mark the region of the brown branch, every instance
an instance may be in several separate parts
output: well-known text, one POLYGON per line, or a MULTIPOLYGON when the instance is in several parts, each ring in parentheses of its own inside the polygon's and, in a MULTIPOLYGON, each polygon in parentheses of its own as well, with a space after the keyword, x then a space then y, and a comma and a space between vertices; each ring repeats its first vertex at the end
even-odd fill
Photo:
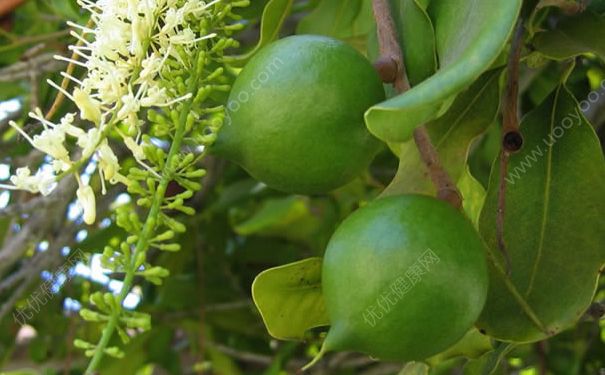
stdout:
POLYGON ((508 275, 511 271, 511 263, 504 236, 504 223, 506 203, 506 190, 507 184, 506 179, 510 155, 520 150, 523 144, 523 138, 520 132, 518 101, 519 101, 519 74, 521 50, 523 39, 523 20, 519 19, 514 37, 513 38, 508 64, 508 73, 506 90, 503 101, 503 115, 502 142, 500 156, 500 183, 498 193, 498 204, 496 220, 496 230, 498 247, 505 260, 505 269, 508 275))
POLYGON ((3 53, 6 51, 20 47, 30 44, 39 43, 44 42, 50 40, 55 40, 69 35, 69 30, 62 30, 60 31, 43 34, 21 37, 12 42, 12 43, 0 46, 0 52, 3 53))
POLYGON ((66 357, 64 362, 63 371, 63 375, 68 375, 72 372, 72 368, 74 359, 74 350, 75 348, 73 344, 74 339, 76 335, 78 319, 70 315, 71 319, 69 321, 68 332, 65 339, 65 345, 67 349, 66 357))
POLYGON ((24 2, 26 0, 3 0, 1 1, 0 2, 0 17, 2 17, 10 13, 24 2))
MULTIPOLYGON (((12 310, 15 304, 31 286, 39 281, 39 276, 42 270, 51 270, 57 267, 65 260, 61 254, 61 250, 66 246, 73 247, 76 243, 75 234, 83 228, 90 228, 83 224, 73 221, 69 221, 63 211, 74 196, 67 194, 57 194, 60 192, 53 192, 61 197, 62 201, 43 207, 36 213, 36 217, 41 217, 53 225, 32 232, 39 238, 47 238, 51 246, 44 252, 39 252, 23 263, 19 270, 0 280, 0 295, 10 292, 9 298, 0 305, 0 320, 12 310), (57 215, 61 218, 57 220, 48 220, 49 215, 57 215)), ((116 195, 123 190, 121 186, 114 186, 107 194, 99 199, 97 209, 99 213, 106 213, 113 202, 116 195)), ((32 220, 30 219, 21 230, 22 232, 32 220)), ((62 181, 71 181, 66 179, 62 181)), ((73 183, 75 191, 75 183, 73 183)))
MULTIPOLYGON (((228 356, 240 361, 263 366, 270 366, 274 361, 273 357, 235 349, 228 346, 208 341, 207 346, 216 350, 228 356)), ((305 365, 306 360, 292 359, 284 366, 292 371, 296 371, 305 365)))
MULTIPOLYGON (((405 68, 402 51, 399 44, 395 27, 390 8, 387 0, 373 0, 373 10, 377 26, 378 38, 381 56, 375 65, 385 83, 392 83, 399 94, 407 91, 410 87, 405 68)), ((437 190, 437 197, 449 203, 458 209, 462 206, 462 198, 453 181, 440 162, 439 155, 432 143, 425 126, 421 125, 414 130, 414 139, 422 160, 427 168, 430 177, 437 190)))
POLYGON ((59 70, 63 67, 64 63, 54 60, 52 53, 46 53, 31 58, 24 61, 20 61, 6 67, 0 69, 0 82, 6 82, 15 81, 28 78, 33 74, 40 75, 47 72, 55 72, 59 70))
POLYGON ((605 301, 600 301, 602 302, 594 301, 590 306, 584 315, 584 319, 598 320, 602 319, 605 315, 605 301))
MULTIPOLYGON (((199 297, 202 302, 198 308, 199 319, 198 340, 198 359, 200 363, 203 363, 205 358, 206 342, 206 334, 205 325, 207 324, 206 317, 206 310, 203 305, 203 302, 205 297, 204 288, 205 288, 204 281, 204 252, 205 244, 196 231, 194 237, 196 245, 196 253, 195 251, 198 283, 198 293, 199 297)), ((202 374, 203 370, 198 372, 202 374)))
POLYGON ((449 203, 454 207, 458 209, 462 208, 462 197, 455 184, 441 163, 437 152, 432 143, 427 130, 425 126, 419 126, 413 133, 414 139, 422 160, 427 168, 432 181, 437 188, 437 198, 449 203))
POLYGON ((378 37, 380 58, 375 65, 379 68, 379 72, 386 83, 393 83, 394 87, 399 93, 404 92, 410 89, 410 85, 406 74, 402 51, 399 45, 395 25, 391 13, 390 6, 387 0, 373 0, 373 7, 374 16, 376 20, 378 37), (387 81, 385 77, 381 71, 387 73, 387 81))
MULTIPOLYGON (((58 92, 58 93, 50 108, 45 117, 46 120, 51 120, 54 115, 63 102, 64 100, 64 95, 62 92, 58 92)), ((76 65, 71 61, 66 70, 67 75, 73 75, 76 65)), ((61 83, 60 87, 64 90, 66 90, 70 82, 69 78, 64 77, 61 83)), ((70 58, 75 61, 79 60, 79 55, 74 51, 70 58)), ((92 27, 94 23, 92 19, 87 22, 86 27, 88 28, 92 27)), ((83 40, 78 40, 75 47, 79 47, 83 45, 83 40)))
POLYGON ((5 217, 9 217, 18 216, 31 213, 34 211, 39 211, 45 209, 63 198, 57 194, 57 195, 44 196, 40 195, 33 198, 29 200, 22 202, 14 203, 0 210, 0 218, 5 217))
POLYGON ((538 357, 538 365, 539 375, 546 375, 547 373, 547 369, 546 346, 547 342, 545 341, 539 341, 541 342, 537 342, 535 347, 536 353, 538 357))

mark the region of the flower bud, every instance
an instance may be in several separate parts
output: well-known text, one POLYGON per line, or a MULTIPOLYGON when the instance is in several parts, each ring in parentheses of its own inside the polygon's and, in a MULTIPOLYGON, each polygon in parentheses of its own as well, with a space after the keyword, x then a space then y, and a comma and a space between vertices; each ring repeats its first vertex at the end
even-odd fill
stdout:
POLYGON ((83 210, 83 218, 85 223, 89 225, 93 224, 95 222, 96 214, 96 205, 94 191, 90 186, 86 185, 81 185, 77 191, 77 196, 78 202, 81 206, 83 210))

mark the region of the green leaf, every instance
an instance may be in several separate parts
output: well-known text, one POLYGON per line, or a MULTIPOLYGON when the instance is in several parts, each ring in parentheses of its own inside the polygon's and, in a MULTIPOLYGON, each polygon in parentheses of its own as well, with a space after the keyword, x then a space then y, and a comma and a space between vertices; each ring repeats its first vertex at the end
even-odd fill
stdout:
POLYGON ((289 229, 293 224, 309 215, 309 198, 300 196, 290 196, 285 198, 267 199, 256 213, 251 217, 234 227, 235 232, 241 235, 262 234, 268 235, 277 234, 289 229))
POLYGON ((496 349, 485 354, 479 358, 469 361, 465 366, 463 371, 464 375, 488 375, 504 373, 503 371, 498 371, 503 360, 510 351, 516 347, 514 345, 506 343, 499 343, 496 349))
POLYGON ((363 0, 322 0, 316 8, 307 16, 301 20, 296 30, 297 34, 316 34, 329 36, 349 42, 359 48, 363 48, 366 42, 365 39, 372 28, 374 23, 372 15, 371 5, 371 1, 363 0))
POLYGON ((605 0, 594 0, 589 3, 588 10, 589 8, 589 10, 602 15, 605 13, 605 0))
MULTIPOLYGON (((435 73, 437 69, 437 62, 435 40, 435 34, 432 22, 426 11, 427 5, 419 0, 391 0, 390 2, 394 21, 397 28, 399 39, 401 42, 407 74, 411 85, 415 86, 435 73)), ((429 2, 425 0, 424 3, 429 2)))
POLYGON ((126 233, 124 229, 120 228, 114 221, 109 226, 97 230, 93 232, 88 236, 83 241, 78 244, 78 248, 83 251, 87 253, 102 253, 105 246, 109 243, 116 241, 124 237, 126 233))
POLYGON ((478 228, 480 214, 483 207, 486 195, 486 191, 479 181, 474 178, 467 167, 458 181, 457 186, 463 198, 463 207, 464 211, 471 220, 476 228, 478 228))
POLYGON ((24 95, 28 93, 28 89, 26 85, 23 81, 16 81, 14 82, 2 82, 2 89, 0 92, 0 101, 9 100, 24 95))
MULTIPOLYGON (((460 179, 464 172, 469 148, 473 140, 485 131, 494 120, 499 108, 499 82, 500 70, 493 70, 485 74, 472 86, 459 96, 445 115, 427 125, 428 132, 440 156, 444 166, 454 180, 460 179)), ((435 189, 427 173, 414 141, 410 140, 401 144, 399 154, 400 162, 398 171, 392 182, 384 191, 385 196, 410 193, 435 194, 435 189)))
POLYGON ((255 303, 271 336, 279 339, 290 340, 301 340, 308 329, 328 325, 329 322, 321 289, 321 258, 308 258, 308 259, 266 270, 258 275, 252 284, 252 294, 255 303))
POLYGON ((264 201, 258 211, 244 221, 233 227, 236 233, 244 236, 253 235, 265 236, 282 238, 294 241, 300 241, 312 245, 321 246, 326 236, 319 233, 325 225, 329 227, 333 220, 334 208, 330 202, 326 200, 316 199, 312 201, 307 197, 301 196, 288 196, 290 197, 268 199, 264 201))
POLYGON ((433 366, 450 359, 462 357, 475 359, 480 357, 488 352, 490 352, 494 349, 491 343, 491 339, 487 336, 480 333, 476 328, 473 328, 467 332, 464 337, 451 347, 439 354, 428 359, 427 362, 433 366))
POLYGON ((605 39, 602 37, 605 33, 605 18, 589 11, 587 11, 578 16, 567 19, 561 22, 556 29, 537 34, 534 41, 534 45, 537 51, 543 55, 556 60, 564 60, 579 55, 589 53, 593 53, 605 60, 605 39))
POLYGON ((75 1, 69 0, 51 0, 50 4, 55 12, 59 15, 63 17, 67 20, 76 21, 82 18, 81 14, 80 9, 75 1))
POLYGON ((179 274, 164 279, 162 287, 159 289, 159 293, 156 301, 157 305, 164 309, 169 311, 190 309, 199 305, 201 293, 199 289, 199 282, 193 274, 179 274))
POLYGON ((427 364, 420 362, 409 362, 404 366, 402 370, 397 374, 400 375, 428 375, 429 373, 430 368, 427 364))
POLYGON ((574 13, 578 12, 582 10, 582 4, 583 0, 540 0, 535 9, 540 9, 546 7, 556 7, 560 8, 564 11, 570 13, 574 13))
POLYGON ((464 0, 437 0, 430 3, 429 7, 436 33, 436 44, 440 65, 437 73, 405 93, 371 107, 365 114, 366 125, 373 134, 384 141, 401 142, 410 139, 413 131, 419 125, 434 119, 445 113, 456 96, 480 76, 497 58, 504 47, 514 27, 522 2, 521 0, 477 0, 472 2, 464 0))
POLYGON ((600 145, 592 127, 584 118, 573 95, 564 86, 559 86, 545 102, 525 117, 521 128, 525 141, 522 151, 511 156, 506 179, 506 205, 504 221, 504 237, 511 264, 511 276, 504 274, 504 259, 497 246, 496 223, 499 182, 499 161, 495 162, 490 180, 486 202, 480 220, 480 230, 490 249, 490 288, 486 305, 477 325, 489 335, 504 341, 521 342, 537 341, 566 329, 578 321, 593 299, 600 268, 605 262, 605 215, 605 163, 600 145))
POLYGON ((242 66, 261 49, 268 44, 276 40, 279 36, 279 32, 289 14, 294 0, 270 0, 265 7, 262 15, 261 22, 260 38, 256 46, 250 51, 243 55, 237 56, 230 60, 236 65, 242 66))

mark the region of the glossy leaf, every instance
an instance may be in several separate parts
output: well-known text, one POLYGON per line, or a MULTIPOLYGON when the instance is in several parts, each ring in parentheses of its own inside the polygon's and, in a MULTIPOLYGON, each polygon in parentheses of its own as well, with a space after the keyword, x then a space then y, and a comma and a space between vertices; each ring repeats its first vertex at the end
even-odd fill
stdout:
POLYGON ((429 373, 430 367, 427 365, 421 362, 408 362, 410 363, 406 363, 402 370, 397 374, 399 375, 428 375, 429 373))
POLYGON ((543 339, 571 326, 578 321, 591 302, 596 288, 600 268, 605 262, 605 216, 605 163, 599 142, 590 124, 584 119, 572 94, 564 87, 559 87, 543 104, 526 116, 521 127, 525 140, 522 151, 511 156, 506 181, 505 240, 511 264, 511 276, 505 276, 503 258, 497 246, 496 223, 499 177, 499 161, 495 163, 490 181, 486 203, 480 218, 480 230, 491 251, 491 277, 487 303, 477 326, 498 340, 517 342, 530 342, 543 339))
POLYGON ((295 340, 303 339, 305 332, 309 329, 330 324, 321 290, 321 258, 310 258, 300 261, 266 270, 257 276, 252 286, 252 293, 254 301, 270 334, 277 339, 295 340))
POLYGON ((499 343, 497 347, 492 351, 486 353, 479 358, 468 361, 463 370, 464 375, 486 375, 505 374, 500 365, 506 359, 506 355, 512 351, 515 347, 514 345, 506 343, 499 343))
MULTIPOLYGON (((473 140, 485 131, 489 125, 493 122, 499 107, 499 70, 494 70, 485 74, 467 90, 459 96, 445 115, 427 125, 430 136, 441 157, 444 166, 456 182, 464 173, 469 148, 473 140)), ((401 144, 399 154, 400 162, 397 174, 391 183, 384 192, 384 196, 411 193, 434 194, 435 190, 423 164, 414 141, 410 140, 401 144)))
POLYGON ((408 140, 416 127, 438 117, 446 112, 456 96, 480 76, 497 58, 504 47, 515 24, 522 2, 521 0, 480 0, 471 2, 464 0, 439 0, 430 2, 429 11, 435 28, 436 38, 436 48, 440 63, 438 72, 407 92, 370 108, 365 115, 366 124, 369 130, 380 139, 392 142, 400 142, 408 140))
POLYGON ((570 18, 560 23, 555 29, 537 34, 535 38, 534 44, 538 52, 547 57, 558 60, 567 59, 579 55, 589 53, 593 53, 605 60, 605 39, 602 37, 605 32, 605 18, 597 15, 593 12, 587 11, 578 16, 570 18))
POLYGON ((561 8, 564 12, 574 14, 572 13, 577 13, 581 11, 583 6, 584 6, 581 1, 571 0, 540 0, 537 5, 535 9, 539 9, 547 7, 556 7, 561 8))
POLYGON ((266 5, 261 18, 261 27, 259 40, 256 46, 252 50, 245 54, 233 58, 233 63, 237 64, 242 66, 263 47, 277 39, 282 26, 289 14, 294 0, 270 0, 266 5))
POLYGON ((18 98, 19 96, 27 94, 28 90, 26 86, 21 82, 17 81, 11 82, 6 82, 0 78, 1 86, 2 84, 2 89, 0 93, 0 101, 10 100, 11 99, 18 98))
POLYGON ((336 213, 330 201, 323 199, 316 199, 312 200, 304 196, 289 196, 282 198, 274 198, 265 200, 257 211, 245 220, 234 226, 234 231, 238 234, 246 236, 251 235, 274 237, 303 242, 315 248, 323 248, 331 232, 336 213), (330 233, 323 233, 328 230, 330 233))
POLYGON ((435 34, 432 22, 426 11, 428 1, 414 0, 391 0, 390 2, 394 21, 397 28, 399 39, 401 42, 406 69, 410 83, 414 86, 426 79, 435 73, 437 69, 437 62, 435 40, 435 34))
POLYGON ((473 328, 467 332, 463 338, 450 348, 435 356, 428 359, 427 362, 433 366, 448 360, 461 357, 475 359, 493 350, 490 338, 480 333, 476 328, 473 328))
POLYGON ((51 5, 54 11, 65 18, 67 20, 76 21, 82 19, 82 14, 78 5, 75 1, 69 0, 51 0, 51 5))
POLYGON ((457 186, 463 198, 463 209, 477 229, 478 227, 479 219, 483 206, 485 200, 486 192, 484 188, 479 181, 477 181, 467 168, 457 182, 457 186))
POLYGON ((589 3, 588 8, 590 10, 598 14, 604 15, 605 11, 605 0, 594 0, 589 3))
POLYGON ((363 0, 322 0, 316 8, 307 16, 301 20, 296 30, 297 34, 316 34, 329 36, 349 42, 358 48, 362 48, 365 46, 366 38, 372 27, 373 21, 371 6, 371 1, 363 0))
POLYGON ((234 229, 239 235, 264 234, 273 234, 288 229, 292 224, 309 215, 309 199, 301 196, 291 196, 284 198, 270 199, 266 200, 258 211, 251 217, 235 226, 234 229))

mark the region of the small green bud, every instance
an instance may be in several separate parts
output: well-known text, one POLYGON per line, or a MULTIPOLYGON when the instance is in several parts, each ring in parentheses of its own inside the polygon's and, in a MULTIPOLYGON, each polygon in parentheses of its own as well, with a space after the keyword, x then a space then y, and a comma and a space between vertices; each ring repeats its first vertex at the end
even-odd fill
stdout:
POLYGON ((173 252, 180 251, 181 247, 180 244, 176 243, 171 243, 173 244, 162 244, 156 245, 157 248, 163 251, 168 251, 173 252))

